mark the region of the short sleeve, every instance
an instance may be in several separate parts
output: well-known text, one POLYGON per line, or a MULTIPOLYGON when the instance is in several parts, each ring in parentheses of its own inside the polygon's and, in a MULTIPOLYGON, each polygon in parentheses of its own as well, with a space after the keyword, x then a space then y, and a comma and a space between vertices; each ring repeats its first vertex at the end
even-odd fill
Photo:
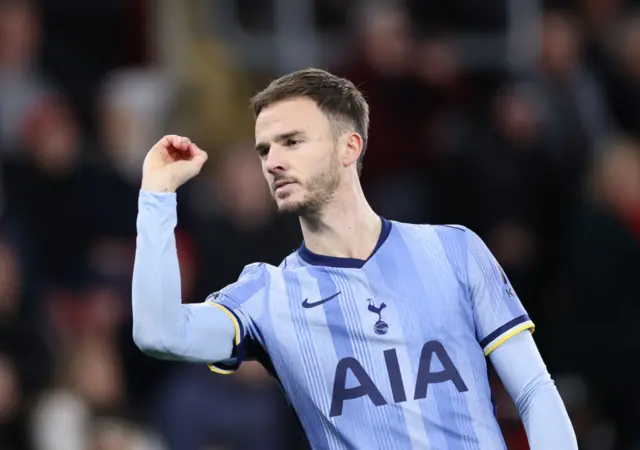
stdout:
POLYGON ((508 279, 504 271, 488 248, 478 235, 466 228, 467 260, 467 275, 473 308, 478 340, 485 354, 488 355, 505 341, 524 330, 534 330, 534 325, 508 279))
POLYGON ((245 307, 252 302, 259 301, 265 294, 265 279, 262 264, 256 263, 245 267, 238 280, 234 283, 208 296, 205 303, 213 307, 219 308, 230 318, 235 330, 232 359, 207 364, 210 370, 220 374, 230 374, 236 371, 243 360, 247 359, 247 349, 252 338, 252 320, 245 307))

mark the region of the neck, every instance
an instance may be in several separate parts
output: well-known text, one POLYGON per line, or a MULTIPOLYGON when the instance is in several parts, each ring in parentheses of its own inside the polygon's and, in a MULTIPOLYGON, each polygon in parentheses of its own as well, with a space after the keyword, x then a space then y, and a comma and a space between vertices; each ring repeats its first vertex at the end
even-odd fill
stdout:
POLYGON ((352 181, 353 185, 338 191, 332 201, 319 212, 311 217, 305 216, 300 216, 300 222, 305 245, 311 252, 322 255, 336 257, 361 259, 366 260, 374 250, 380 236, 382 224, 379 216, 375 213, 366 200, 358 181, 352 181))

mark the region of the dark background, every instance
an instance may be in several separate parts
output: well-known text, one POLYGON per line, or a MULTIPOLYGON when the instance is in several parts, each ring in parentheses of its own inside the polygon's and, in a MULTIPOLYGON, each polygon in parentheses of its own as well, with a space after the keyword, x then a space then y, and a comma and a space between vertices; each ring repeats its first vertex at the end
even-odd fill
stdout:
MULTIPOLYGON (((351 78, 365 93, 372 107, 370 141, 362 178, 367 196, 380 214, 400 221, 465 224, 480 234, 501 262, 537 326, 536 340, 572 417, 583 450, 640 449, 640 392, 635 367, 640 341, 635 329, 640 309, 640 25, 636 2, 617 0, 534 1, 412 0, 405 2, 344 2, 336 0, 240 0, 179 2, 172 0, 1 0, 0 11, 0 450, 305 449, 296 423, 279 391, 257 363, 247 363, 232 377, 213 375, 204 367, 155 361, 137 350, 131 340, 130 291, 140 170, 146 150, 165 133, 186 134, 212 155, 204 173, 181 190, 178 235, 185 302, 201 302, 207 294, 235 280, 244 265, 254 261, 278 262, 301 243, 296 222, 277 217, 252 148, 252 120, 247 99, 270 78, 312 64, 351 78)), ((496 382, 498 413, 510 450, 527 449, 526 438, 512 402, 496 382)))

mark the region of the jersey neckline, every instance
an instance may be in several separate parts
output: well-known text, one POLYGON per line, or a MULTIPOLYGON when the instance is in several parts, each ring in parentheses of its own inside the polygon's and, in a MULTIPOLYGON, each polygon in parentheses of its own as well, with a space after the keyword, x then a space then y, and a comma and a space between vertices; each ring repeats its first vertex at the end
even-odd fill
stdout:
POLYGON ((362 268, 377 252, 386 241, 390 234, 392 226, 392 222, 380 216, 382 224, 380 235, 376 245, 370 256, 366 259, 329 256, 315 253, 308 249, 303 241, 297 252, 301 259, 308 264, 316 266, 323 266, 339 268, 362 268))

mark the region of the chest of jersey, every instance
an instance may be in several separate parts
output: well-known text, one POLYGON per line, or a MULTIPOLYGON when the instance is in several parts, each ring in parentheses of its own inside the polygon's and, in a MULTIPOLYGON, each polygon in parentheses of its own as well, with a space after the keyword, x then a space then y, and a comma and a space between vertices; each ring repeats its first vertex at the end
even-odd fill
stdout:
POLYGON ((349 347, 364 343, 372 347, 379 345, 387 347, 415 342, 417 346, 421 342, 435 339, 453 342, 467 332, 474 333, 472 312, 468 297, 453 273, 434 276, 413 277, 409 274, 387 277, 363 270, 319 268, 290 278, 284 277, 276 292, 280 294, 268 303, 268 315, 280 331, 286 327, 288 336, 308 335, 315 341, 330 340, 338 352, 347 351, 349 347))
POLYGON ((475 342, 472 313, 466 296, 453 273, 440 273, 433 276, 416 277, 409 273, 398 273, 383 277, 373 269, 369 270, 320 268, 283 276, 280 280, 272 280, 271 292, 279 292, 278 298, 272 297, 267 304, 264 338, 275 367, 281 377, 290 384, 290 391, 317 398, 309 399, 328 416, 341 416, 346 399, 368 398, 371 404, 377 406, 426 397, 428 385, 435 381, 446 384, 443 388, 462 392, 467 389, 457 367, 467 354, 469 344, 475 342))

